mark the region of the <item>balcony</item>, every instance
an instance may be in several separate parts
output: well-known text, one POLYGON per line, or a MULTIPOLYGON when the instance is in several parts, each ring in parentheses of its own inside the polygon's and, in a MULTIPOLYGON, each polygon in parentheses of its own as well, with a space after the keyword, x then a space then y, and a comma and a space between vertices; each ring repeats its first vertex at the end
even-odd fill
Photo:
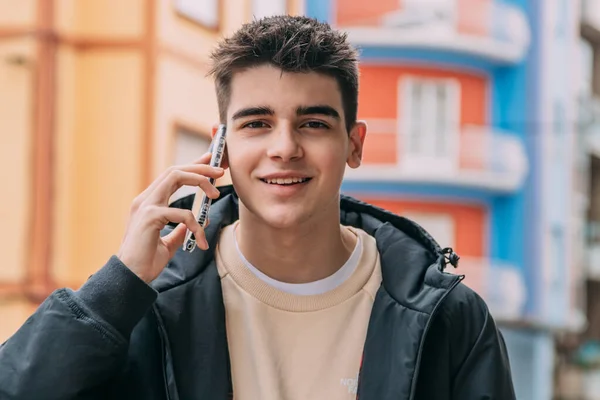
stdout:
POLYGON ((500 193, 512 193, 522 187, 529 168, 524 144, 521 139, 510 134, 487 127, 466 126, 459 134, 454 136, 453 140, 444 156, 419 157, 408 153, 402 144, 407 140, 402 134, 392 136, 385 134, 378 136, 380 131, 390 131, 383 121, 376 121, 372 124, 367 120, 370 132, 367 136, 365 152, 369 151, 374 154, 360 168, 347 170, 345 179, 349 182, 356 181, 446 185, 485 190, 500 193), (386 162, 384 163, 375 163, 375 158, 386 162))
POLYGON ((578 107, 579 114, 578 119, 579 130, 585 141, 584 143, 585 151, 597 156, 595 157, 600 157, 600 98, 592 96, 589 96, 580 100, 578 107))
POLYGON ((524 12, 519 8, 500 0, 491 1, 451 0, 445 1, 403 0, 401 8, 381 15, 364 23, 353 21, 347 25, 339 24, 347 33, 352 42, 362 47, 372 46, 394 48, 442 51, 472 56, 489 60, 496 65, 507 65, 519 63, 523 59, 530 44, 530 28, 524 12))
MULTIPOLYGON (((586 275, 588 279, 600 281, 600 222, 596 221, 588 221, 587 226, 587 236, 588 242, 585 256, 586 260, 585 264, 586 266, 586 275)), ((593 203, 591 207, 595 207, 593 203)))
POLYGON ((522 273, 519 269, 509 264, 499 261, 485 258, 461 257, 458 269, 449 268, 445 271, 455 274, 465 275, 464 284, 472 289, 485 300, 494 318, 503 322, 516 321, 523 318, 524 308, 527 298, 527 290, 522 273))
POLYGON ((589 279, 592 280, 600 281, 600 243, 595 243, 588 246, 586 255, 587 257, 587 274, 586 274, 589 279))

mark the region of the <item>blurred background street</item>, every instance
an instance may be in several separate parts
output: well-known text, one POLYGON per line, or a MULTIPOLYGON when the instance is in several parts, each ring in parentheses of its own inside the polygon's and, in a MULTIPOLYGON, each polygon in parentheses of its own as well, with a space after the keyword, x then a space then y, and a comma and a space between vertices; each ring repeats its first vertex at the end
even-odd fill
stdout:
MULTIPOLYGON (((519 400, 600 400, 600 0, 263 0, 0 0, 0 219, 4 225, 0 235, 0 343, 7 339, 55 288, 77 288, 118 250, 131 202, 159 173, 171 165, 192 161, 208 149, 211 126, 219 120, 212 80, 207 77, 209 54, 217 40, 251 19, 274 14, 302 14, 318 18, 346 31, 361 52, 359 118, 366 120, 369 128, 362 168, 347 171, 342 191, 419 222, 444 247, 452 247, 461 257, 459 268, 448 272, 466 275, 465 282, 486 300, 506 339, 519 400)), ((175 198, 195 190, 187 187, 177 192, 175 198)))

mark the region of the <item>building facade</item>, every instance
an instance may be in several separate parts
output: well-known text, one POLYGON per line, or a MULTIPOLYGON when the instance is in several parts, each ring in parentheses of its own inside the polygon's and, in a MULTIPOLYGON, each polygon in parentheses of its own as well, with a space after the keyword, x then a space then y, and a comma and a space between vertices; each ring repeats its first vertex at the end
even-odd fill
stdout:
MULTIPOLYGON (((77 0, 0 0, 0 168, 3 172, 1 217, 7 229, 0 233, 0 252, 4 255, 0 273, 0 342, 12 334, 52 290, 59 287, 77 288, 113 254, 118 250, 131 202, 158 174, 172 164, 192 161, 208 148, 211 127, 218 121, 217 104, 212 79, 208 77, 208 56, 216 41, 253 18, 273 13, 302 13, 303 4, 295 0, 126 0, 81 1, 77 0)), ((191 189, 185 187, 178 195, 191 189)))
POLYGON ((581 218, 584 203, 575 206, 574 186, 575 94, 577 64, 564 61, 577 59, 579 3, 566 0, 398 0, 372 2, 367 9, 359 0, 306 0, 306 13, 344 29, 361 52, 359 115, 369 126, 363 167, 348 171, 343 188, 345 192, 412 219, 432 233, 442 247, 452 247, 462 257, 457 270, 449 272, 467 275, 464 282, 480 294, 486 301, 504 333, 513 366, 513 373, 519 399, 550 399, 553 393, 554 337, 557 331, 582 329, 581 274, 572 261, 579 253, 573 248, 574 234, 583 237, 581 218))
POLYGON ((576 115, 577 129, 575 144, 576 151, 573 164, 574 169, 573 228, 573 252, 575 256, 572 270, 574 282, 580 282, 581 288, 573 300, 582 303, 584 327, 560 338, 557 347, 557 376, 561 377, 557 382, 557 392, 560 398, 567 400, 583 398, 588 399, 600 399, 600 199, 600 0, 581 0, 578 30, 580 34, 578 49, 580 53, 576 64, 579 69, 573 77, 576 81, 577 109, 576 115))

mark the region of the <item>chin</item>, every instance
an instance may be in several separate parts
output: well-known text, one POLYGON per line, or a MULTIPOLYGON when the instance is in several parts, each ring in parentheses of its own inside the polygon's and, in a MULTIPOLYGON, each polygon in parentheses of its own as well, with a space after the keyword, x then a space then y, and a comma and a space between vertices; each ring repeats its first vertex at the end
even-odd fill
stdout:
POLYGON ((294 209, 296 207, 277 206, 272 207, 261 210, 257 213, 258 218, 264 222, 265 224, 274 229, 286 229, 295 228, 299 225, 307 220, 308 216, 306 212, 300 212, 294 209))

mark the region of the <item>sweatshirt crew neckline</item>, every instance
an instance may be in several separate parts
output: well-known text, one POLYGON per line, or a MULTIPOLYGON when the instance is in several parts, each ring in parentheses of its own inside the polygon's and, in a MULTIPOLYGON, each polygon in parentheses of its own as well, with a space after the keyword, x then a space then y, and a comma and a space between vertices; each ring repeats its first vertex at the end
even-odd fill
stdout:
POLYGON ((356 235, 360 236, 361 254, 358 265, 353 273, 337 287, 324 293, 311 295, 301 295, 285 292, 265 282, 258 277, 246 266, 244 261, 239 255, 236 249, 234 233, 237 222, 224 228, 222 232, 216 249, 217 265, 219 266, 221 278, 225 279, 227 275, 244 291, 261 302, 279 310, 294 312, 306 312, 317 311, 333 307, 347 300, 361 291, 373 273, 379 257, 375 243, 375 239, 363 231, 343 225, 341 229, 348 229, 356 235))

